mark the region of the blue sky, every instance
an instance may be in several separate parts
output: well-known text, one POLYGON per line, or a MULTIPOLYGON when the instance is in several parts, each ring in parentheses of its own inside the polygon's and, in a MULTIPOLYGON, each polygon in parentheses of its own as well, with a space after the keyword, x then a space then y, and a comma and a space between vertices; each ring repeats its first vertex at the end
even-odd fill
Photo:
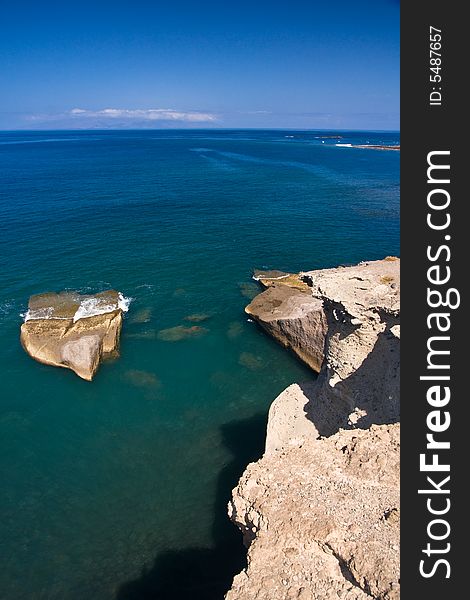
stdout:
POLYGON ((198 1, 123 0, 74 2, 45 0, 8 2, 0 0, 1 14, 0 29, 0 129, 220 127, 375 129, 399 130, 399 0, 304 0, 198 1))

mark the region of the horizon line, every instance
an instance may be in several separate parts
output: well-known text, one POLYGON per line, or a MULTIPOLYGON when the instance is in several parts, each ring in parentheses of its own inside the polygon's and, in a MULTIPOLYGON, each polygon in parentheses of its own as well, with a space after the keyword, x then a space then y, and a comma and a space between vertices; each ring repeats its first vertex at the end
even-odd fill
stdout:
POLYGON ((154 131, 192 131, 190 132, 199 131, 287 131, 310 132, 320 131, 341 132, 352 132, 356 131, 376 133, 400 133, 401 129, 379 129, 357 128, 344 128, 340 129, 334 128, 309 128, 277 127, 186 127, 144 128, 82 128, 40 129, 4 129, 0 128, 0 133, 53 132, 97 132, 154 131))

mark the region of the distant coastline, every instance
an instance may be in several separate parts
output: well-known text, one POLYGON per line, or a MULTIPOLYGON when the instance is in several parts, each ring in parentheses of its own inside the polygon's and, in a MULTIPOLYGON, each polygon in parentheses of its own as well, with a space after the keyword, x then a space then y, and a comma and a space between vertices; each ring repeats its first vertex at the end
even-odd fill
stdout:
POLYGON ((385 150, 400 151, 400 145, 382 145, 360 144, 351 144, 347 143, 343 144, 339 143, 335 146, 342 147, 357 148, 362 149, 366 149, 385 150))

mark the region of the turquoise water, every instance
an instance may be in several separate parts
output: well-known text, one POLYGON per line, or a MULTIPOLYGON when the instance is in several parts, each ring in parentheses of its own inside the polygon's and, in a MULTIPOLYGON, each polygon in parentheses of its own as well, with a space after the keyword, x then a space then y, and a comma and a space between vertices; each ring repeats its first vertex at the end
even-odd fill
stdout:
POLYGON ((1 472, 0 541, 1 546, 0 597, 10 600, 126 600, 176 598, 222 598, 234 574, 244 566, 244 553, 239 532, 226 518, 225 506, 244 466, 262 453, 267 408, 275 396, 291 382, 312 377, 311 373, 246 320, 243 309, 257 288, 250 278, 252 268, 311 269, 399 254, 399 153, 336 147, 334 143, 398 143, 399 134, 342 132, 343 139, 320 138, 328 132, 238 131, 178 131, 78 132, 0 132, 0 314, 1 342, 0 457, 1 472), (69 371, 40 365, 26 356, 19 343, 19 325, 30 294, 67 288, 90 292, 114 287, 133 299, 124 324, 120 359, 103 364, 93 383, 84 382, 69 371), (161 340, 160 329, 193 324, 184 318, 197 312, 208 315, 199 334, 177 341, 161 340))

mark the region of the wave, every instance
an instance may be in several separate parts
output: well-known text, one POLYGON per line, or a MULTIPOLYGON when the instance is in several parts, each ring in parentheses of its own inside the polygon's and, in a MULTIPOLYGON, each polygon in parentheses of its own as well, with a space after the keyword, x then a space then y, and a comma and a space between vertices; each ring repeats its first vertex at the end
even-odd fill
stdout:
POLYGON ((108 303, 104 302, 99 298, 93 297, 82 300, 73 318, 74 323, 80 319, 107 313, 115 310, 118 308, 124 312, 128 311, 132 298, 127 298, 119 291, 117 305, 114 303, 108 303))
POLYGON ((6 300, 0 303, 0 318, 4 316, 9 315, 15 307, 15 303, 14 300, 6 300))
MULTIPOLYGON (((109 300, 98 297, 86 297, 81 300, 73 316, 74 323, 81 319, 111 312, 119 308, 124 312, 128 312, 130 304, 134 298, 124 296, 120 291, 117 302, 109 302, 109 300)), ((68 320, 68 317, 64 317, 54 316, 54 307, 42 307, 37 309, 28 309, 25 313, 19 314, 25 321, 43 319, 68 320)))
POLYGON ((145 288, 143 289, 153 290, 155 289, 155 285, 154 284, 150 284, 146 283, 145 284, 141 284, 136 286, 136 289, 140 289, 145 288))
POLYGON ((25 323, 30 320, 47 319, 64 319, 61 317, 54 317, 53 314, 54 311, 52 307, 36 309, 35 310, 29 309, 24 313, 20 313, 20 315, 24 320, 25 323))

